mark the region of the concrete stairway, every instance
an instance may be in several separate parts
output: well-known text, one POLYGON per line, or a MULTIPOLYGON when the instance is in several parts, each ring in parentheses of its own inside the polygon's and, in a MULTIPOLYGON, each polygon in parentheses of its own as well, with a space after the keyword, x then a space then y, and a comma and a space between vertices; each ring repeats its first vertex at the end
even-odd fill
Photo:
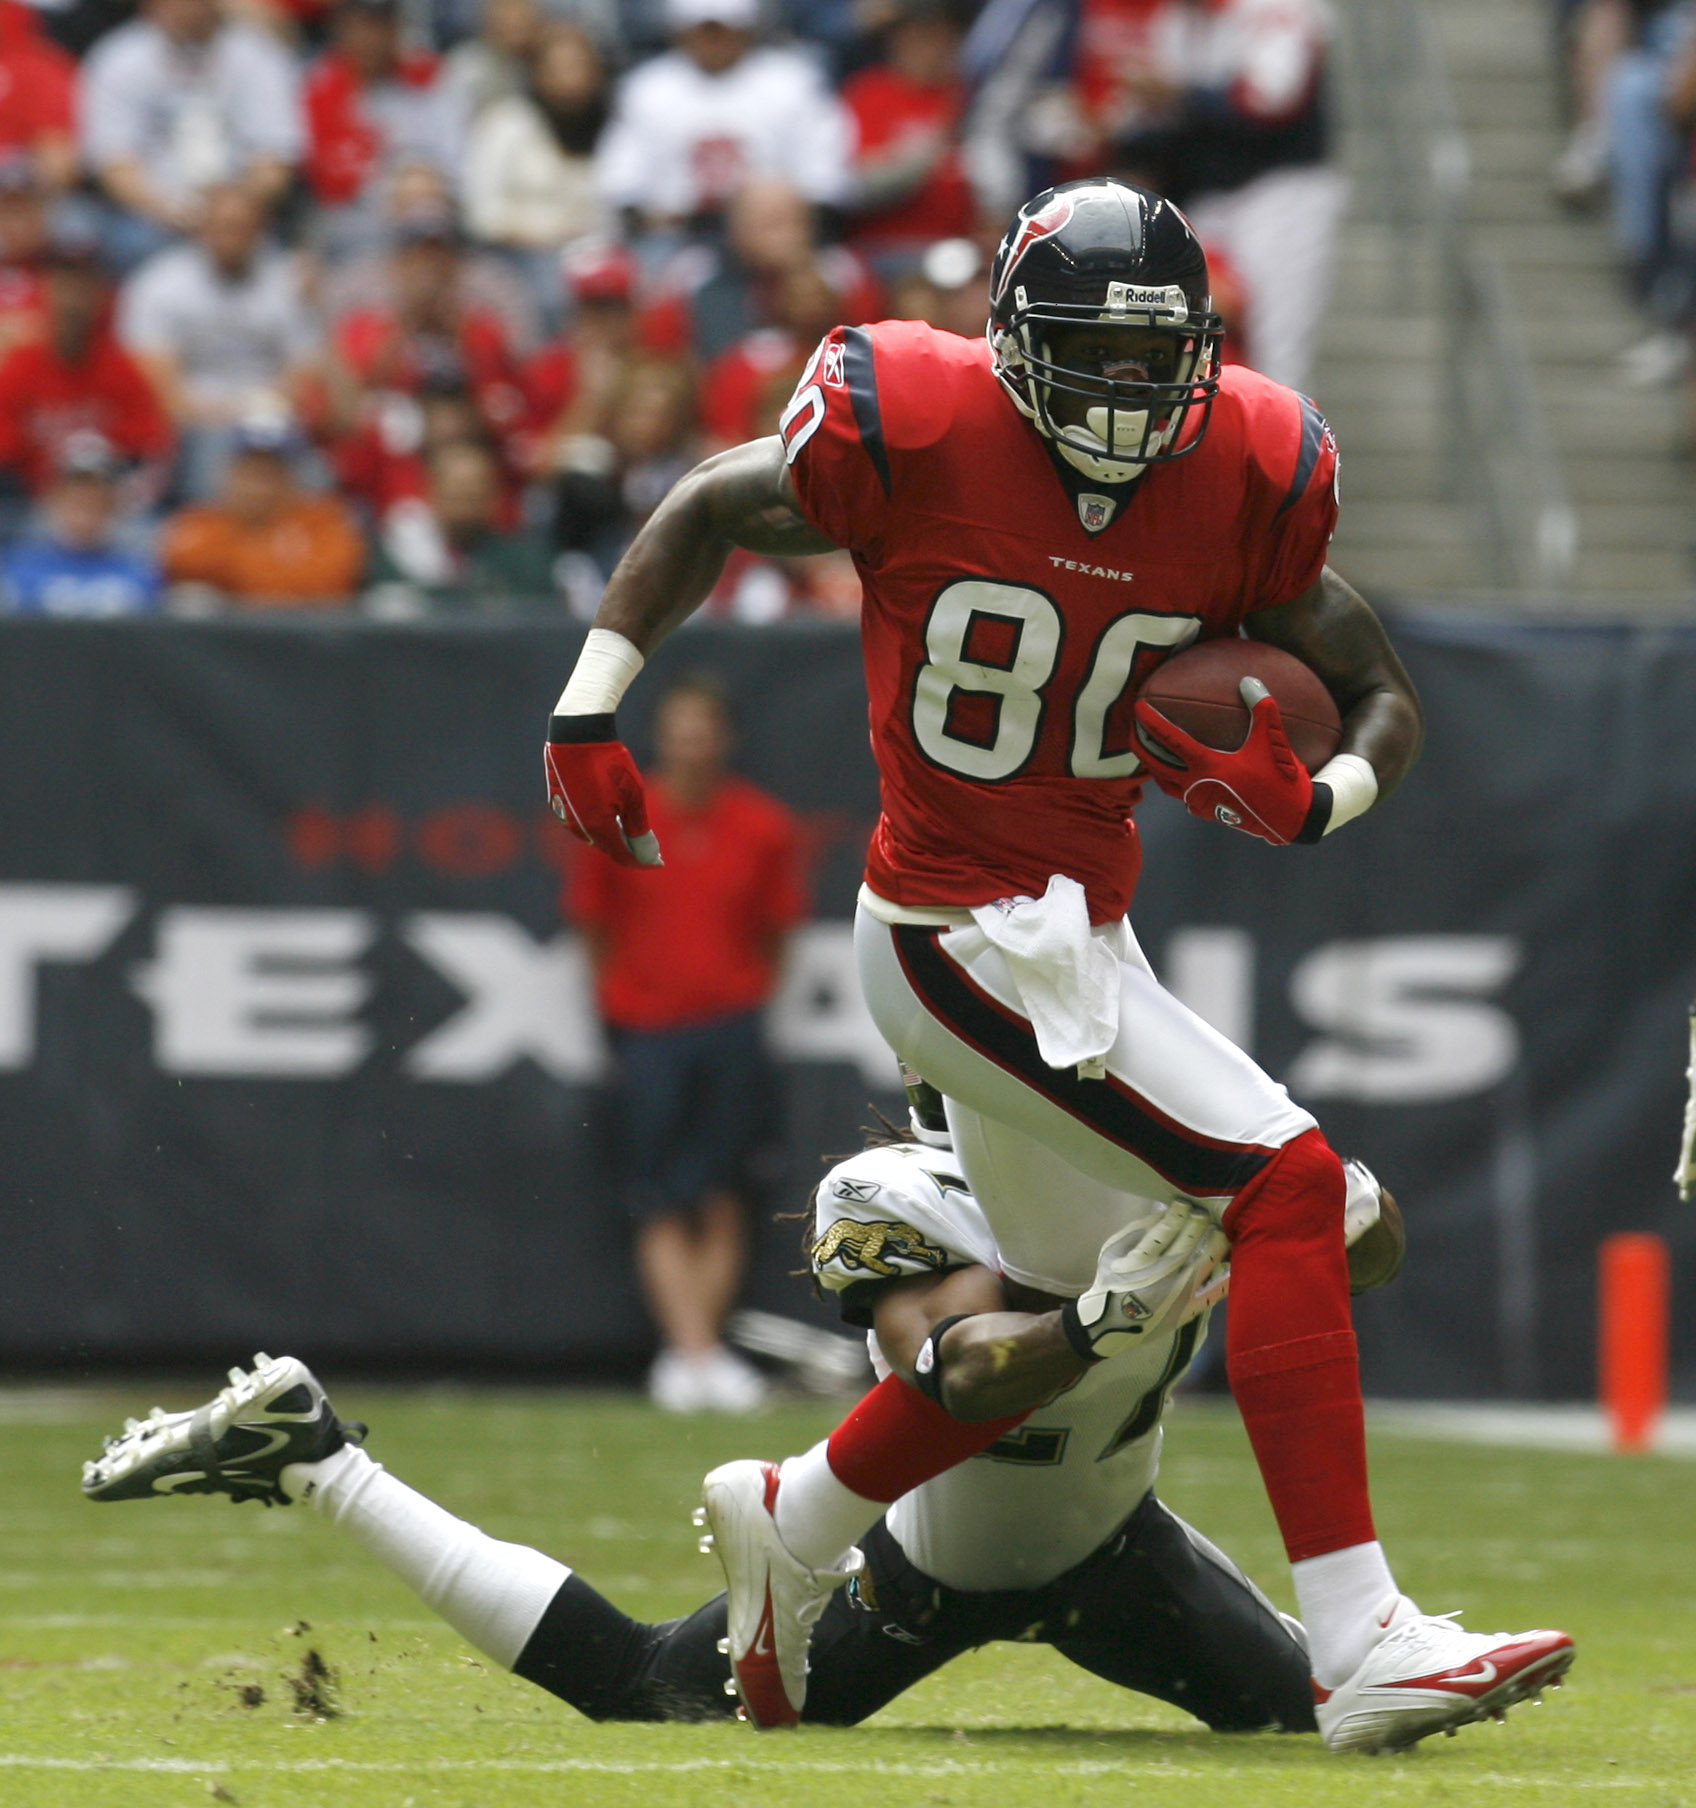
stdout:
POLYGON ((1593 599, 1689 602, 1696 593, 1696 499, 1684 451, 1688 429, 1681 386, 1641 393, 1621 385, 1614 360, 1640 331, 1619 286, 1604 217, 1573 218, 1554 203, 1546 176, 1560 137, 1546 9, 1535 0, 1424 0, 1425 31, 1448 86, 1452 114, 1386 60, 1375 0, 1345 0, 1336 65, 1343 160, 1356 185, 1313 391, 1336 426, 1343 452, 1343 516, 1334 552, 1339 566, 1371 593, 1416 595, 1476 591, 1500 584, 1458 436, 1467 430, 1445 395, 1454 303, 1434 226, 1423 128, 1438 111, 1460 130, 1470 167, 1461 226, 1474 251, 1493 261, 1501 276, 1502 325, 1526 347, 1523 371, 1577 529, 1576 553, 1565 582, 1536 600, 1571 604, 1593 599))

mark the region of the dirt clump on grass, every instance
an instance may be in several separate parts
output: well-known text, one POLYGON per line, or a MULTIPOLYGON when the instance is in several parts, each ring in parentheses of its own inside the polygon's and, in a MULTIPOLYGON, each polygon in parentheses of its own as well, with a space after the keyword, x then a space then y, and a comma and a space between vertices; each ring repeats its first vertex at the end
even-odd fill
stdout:
POLYGON ((287 1671, 284 1678, 293 1696, 295 1714, 325 1721, 339 1716, 340 1708, 337 1699, 337 1676, 315 1647, 309 1647, 303 1654, 298 1670, 287 1671))

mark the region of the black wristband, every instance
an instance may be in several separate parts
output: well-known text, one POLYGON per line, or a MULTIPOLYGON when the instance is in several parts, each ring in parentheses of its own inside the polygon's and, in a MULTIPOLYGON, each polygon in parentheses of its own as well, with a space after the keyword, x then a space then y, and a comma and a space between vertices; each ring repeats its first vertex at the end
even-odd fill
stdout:
POLYGON ((617 741, 618 737, 613 711, 600 714, 568 715, 555 713, 550 718, 548 738, 549 743, 584 743, 617 741))
POLYGON ((945 1318, 934 1325, 918 1352, 914 1366, 914 1384, 920 1392, 946 1410, 942 1395, 943 1364, 940 1346, 941 1340, 948 1330, 973 1314, 959 1314, 945 1318))
POLYGON ((1313 786, 1313 798, 1303 826, 1294 838, 1296 844, 1310 845, 1318 843, 1322 838, 1330 820, 1334 805, 1334 793, 1329 783, 1317 780, 1313 786))
POLYGON ((1102 1354, 1096 1350, 1080 1319, 1075 1300, 1067 1300, 1060 1309, 1061 1328, 1069 1345, 1080 1358, 1092 1364, 1104 1360, 1102 1354))

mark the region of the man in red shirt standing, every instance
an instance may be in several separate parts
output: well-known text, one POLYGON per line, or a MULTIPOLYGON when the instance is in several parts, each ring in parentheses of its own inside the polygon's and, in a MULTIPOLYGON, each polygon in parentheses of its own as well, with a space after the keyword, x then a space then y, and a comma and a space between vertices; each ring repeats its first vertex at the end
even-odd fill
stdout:
POLYGON ((660 703, 656 723, 658 767, 647 783, 651 820, 665 847, 665 865, 642 871, 590 857, 575 861, 566 901, 587 942, 600 1008, 617 1056, 618 1126, 641 1285, 663 1341, 649 1381, 655 1402, 671 1410, 749 1410, 764 1394, 757 1372, 721 1344, 721 1326, 738 1291, 747 1259, 746 1174, 764 1132, 771 1087, 760 1019, 776 985, 785 935, 808 913, 794 820, 778 801, 727 771, 733 730, 726 696, 710 678, 696 677, 674 687, 660 703))

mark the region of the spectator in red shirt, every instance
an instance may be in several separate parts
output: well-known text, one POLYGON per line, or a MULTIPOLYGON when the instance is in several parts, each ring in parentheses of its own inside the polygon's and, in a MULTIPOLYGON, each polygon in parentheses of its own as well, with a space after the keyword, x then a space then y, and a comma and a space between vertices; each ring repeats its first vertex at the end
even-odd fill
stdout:
POLYGON ((0 152, 0 357, 19 344, 40 337, 44 320, 45 288, 40 262, 48 239, 47 197, 33 158, 27 151, 0 152))
POLYGON ((0 0, 0 153, 22 151, 34 158, 41 181, 55 191, 68 187, 76 177, 75 108, 76 66, 68 54, 43 35, 34 8, 17 0, 0 0))
POLYGON ((678 683, 662 698, 656 723, 658 767, 648 784, 649 817, 666 861, 658 868, 625 868, 594 854, 574 862, 566 901, 587 942, 599 1004, 617 1054, 619 1118, 640 1280, 664 1344, 650 1374, 651 1395, 668 1410, 749 1410, 764 1392, 756 1372, 724 1348, 720 1330, 739 1289, 746 1261, 748 1170, 765 1133, 773 1085, 761 1035, 761 1014, 776 987, 785 937, 807 914, 795 823, 782 804, 727 771, 733 731, 726 696, 711 678, 678 683))
POLYGON ((318 225, 327 253, 336 258, 370 246, 382 233, 382 188, 399 167, 430 161, 445 171, 457 171, 462 157, 464 128, 462 100, 434 56, 402 47, 397 0, 340 0, 334 14, 332 44, 314 64, 305 84, 304 101, 309 139, 305 173, 321 209, 318 225))
POLYGON ((73 434, 95 431, 125 460, 141 468, 148 483, 161 477, 174 443, 170 422, 147 376, 116 340, 111 323, 112 288, 92 233, 68 223, 57 231, 47 247, 44 274, 44 329, 40 338, 14 347, 0 362, 0 469, 38 495, 54 475, 65 441, 73 434))
POLYGON ((844 85, 843 98, 856 122, 852 241, 871 257, 911 265, 931 241, 970 235, 976 219, 975 197, 960 160, 958 132, 967 94, 958 69, 963 30, 951 0, 900 0, 884 37, 884 59, 859 71, 844 85))
POLYGON ((715 450, 776 432, 778 419, 820 337, 837 324, 857 324, 863 318, 832 280, 832 264, 820 256, 795 266, 777 281, 772 298, 773 324, 748 334, 712 363, 705 379, 701 403, 702 423, 715 450))
POLYGON ((447 209, 431 207, 412 212, 398 221, 395 245, 387 260, 382 298, 352 308, 342 316, 334 331, 335 356, 360 397, 362 421, 387 405, 387 396, 417 397, 434 373, 451 367, 463 372, 465 385, 476 399, 485 432, 511 461, 519 454, 508 443, 527 430, 530 412, 520 360, 504 318, 473 295, 456 223, 447 209))

